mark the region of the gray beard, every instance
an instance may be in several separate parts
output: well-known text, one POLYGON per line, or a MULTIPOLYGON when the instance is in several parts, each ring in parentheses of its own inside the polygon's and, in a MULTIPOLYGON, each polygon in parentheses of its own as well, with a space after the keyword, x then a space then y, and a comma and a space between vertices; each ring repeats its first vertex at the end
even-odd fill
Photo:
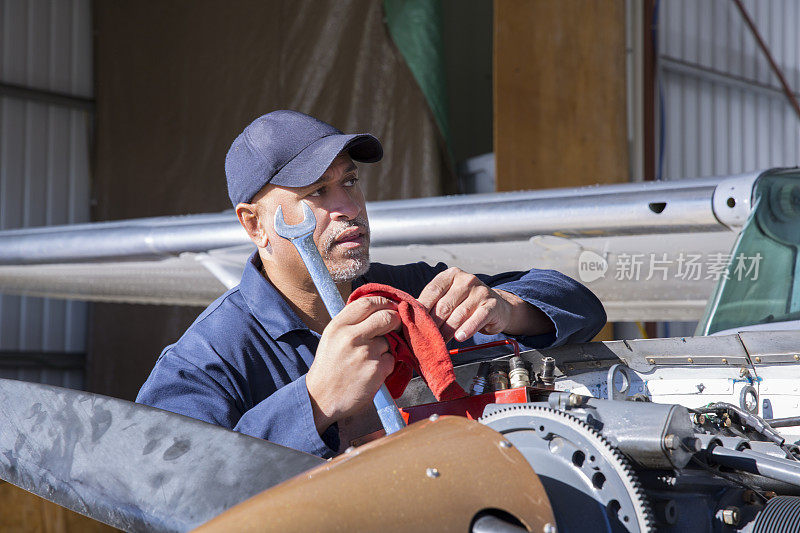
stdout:
POLYGON ((365 258, 351 259, 348 265, 339 267, 332 269, 329 268, 334 283, 341 283, 350 282, 360 276, 364 275, 369 270, 369 258, 367 253, 365 258))
POLYGON ((359 217, 350 221, 344 222, 337 222, 328 235, 320 245, 323 258, 334 282, 339 283, 349 282, 366 273, 369 268, 369 247, 370 239, 369 226, 366 217, 359 217), (365 231, 364 239, 365 245, 361 248, 345 251, 345 260, 339 260, 338 264, 334 264, 334 260, 331 256, 332 249, 335 245, 334 241, 343 231, 353 227, 359 227, 365 231))

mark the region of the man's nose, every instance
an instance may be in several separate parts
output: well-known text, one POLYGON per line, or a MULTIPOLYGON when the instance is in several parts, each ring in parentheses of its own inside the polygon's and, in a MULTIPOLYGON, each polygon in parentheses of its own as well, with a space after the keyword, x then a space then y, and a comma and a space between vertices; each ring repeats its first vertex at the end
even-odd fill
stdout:
POLYGON ((360 215, 363 208, 362 204, 356 200, 348 189, 342 188, 335 197, 335 202, 331 211, 331 218, 334 220, 351 220, 356 218, 360 215))

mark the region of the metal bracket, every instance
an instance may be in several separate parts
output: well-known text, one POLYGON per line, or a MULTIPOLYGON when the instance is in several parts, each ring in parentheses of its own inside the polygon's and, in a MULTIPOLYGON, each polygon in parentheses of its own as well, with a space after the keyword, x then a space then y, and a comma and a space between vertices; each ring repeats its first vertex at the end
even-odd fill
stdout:
POLYGON ((632 381, 632 377, 630 373, 630 369, 625 365, 621 364, 615 364, 608 370, 607 379, 608 398, 611 400, 625 401, 631 386, 632 381), (614 383, 618 375, 623 381, 624 386, 622 390, 618 390, 614 383))

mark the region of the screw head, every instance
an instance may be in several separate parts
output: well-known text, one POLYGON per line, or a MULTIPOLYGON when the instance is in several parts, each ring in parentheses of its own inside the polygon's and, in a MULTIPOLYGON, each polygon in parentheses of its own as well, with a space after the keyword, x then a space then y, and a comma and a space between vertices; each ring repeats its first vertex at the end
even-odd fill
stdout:
POLYGON ((687 359, 688 363, 692 363, 694 362, 693 359, 694 358, 688 357, 687 359))
POLYGON ((355 450, 355 446, 349 446, 344 452, 345 454, 353 452, 355 450))
POLYGON ((568 400, 568 403, 570 407, 577 407, 581 405, 583 400, 582 396, 574 393, 570 393, 568 400))
POLYGON ((728 362, 729 361, 725 358, 722 358, 721 362, 723 363, 721 364, 727 364, 728 362))
POLYGON ((426 469, 426 473, 427 477, 432 478, 437 478, 441 475, 437 468, 433 467, 430 467, 426 469))
POLYGON ((761 357, 756 357, 755 359, 757 363, 761 363, 761 357))
POLYGON ((736 525, 739 523, 740 515, 739 509, 736 507, 729 507, 722 510, 722 518, 723 522, 727 525, 736 525))
POLYGON ((510 448, 513 446, 510 442, 506 440, 503 440, 499 442, 499 446, 503 448, 510 448))
POLYGON ((655 359, 651 358, 648 358, 647 360, 649 364, 655 364, 655 359))
POLYGON ((544 525, 543 529, 543 533, 557 533, 557 530, 556 526, 551 523, 548 523, 544 525))
POLYGON ((672 450, 677 450, 680 446, 680 441, 679 437, 673 434, 669 434, 664 437, 664 445, 667 449, 672 450))
POLYGON ((439 419, 439 415, 437 414, 432 414, 429 418, 430 421, 435 421, 439 419))
POLYGON ((797 361, 800 360, 800 355, 796 354, 792 357, 797 361))

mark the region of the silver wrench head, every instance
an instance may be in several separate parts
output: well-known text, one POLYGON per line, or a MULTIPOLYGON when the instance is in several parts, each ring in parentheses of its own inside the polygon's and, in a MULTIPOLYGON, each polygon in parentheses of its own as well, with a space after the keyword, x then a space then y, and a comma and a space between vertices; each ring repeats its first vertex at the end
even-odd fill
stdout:
POLYGON ((293 225, 287 224, 284 219, 282 210, 282 206, 279 205, 274 216, 274 228, 277 234, 287 239, 292 240, 312 234, 316 227, 316 219, 309 205, 305 202, 301 202, 304 218, 300 223, 293 225))

